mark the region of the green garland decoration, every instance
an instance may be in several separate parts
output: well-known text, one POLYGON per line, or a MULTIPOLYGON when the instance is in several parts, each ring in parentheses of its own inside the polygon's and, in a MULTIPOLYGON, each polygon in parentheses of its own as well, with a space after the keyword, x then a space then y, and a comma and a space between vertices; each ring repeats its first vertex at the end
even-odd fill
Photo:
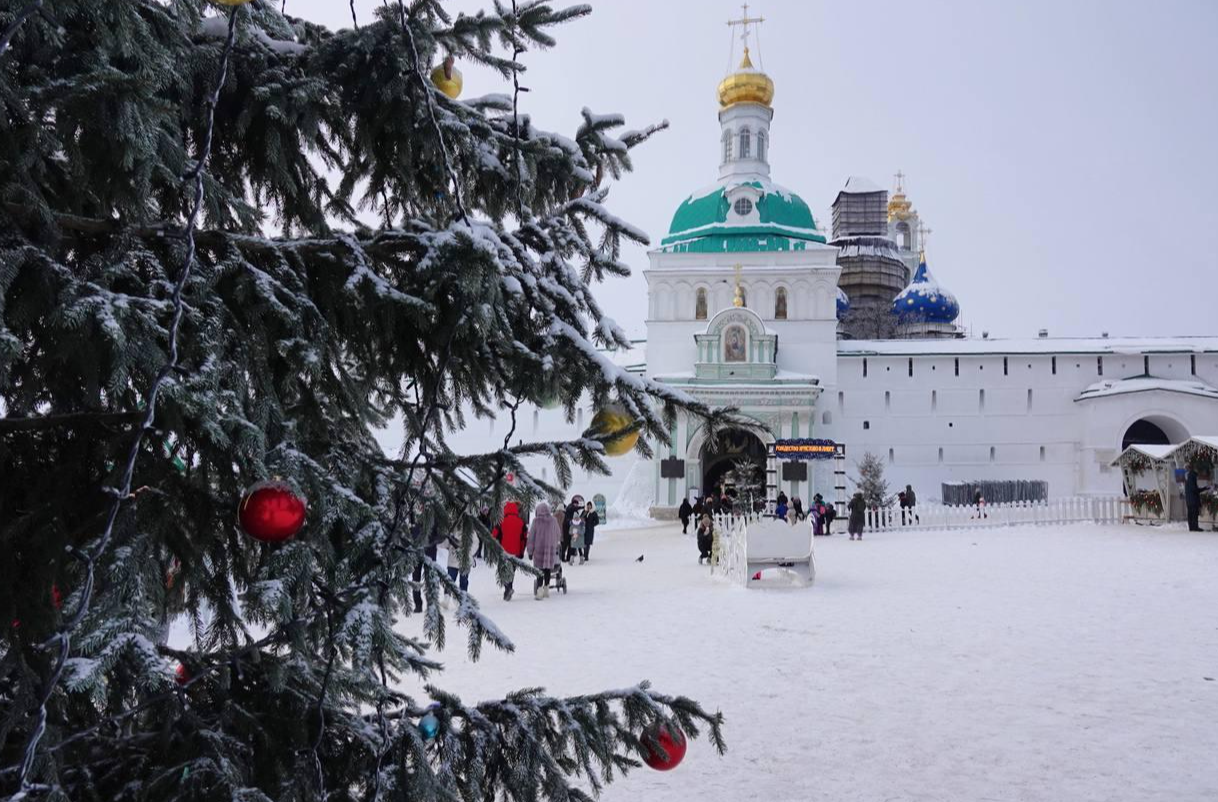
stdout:
POLYGON ((1135 511, 1140 514, 1147 510, 1158 516, 1162 515, 1163 509, 1163 500, 1158 490, 1139 490, 1129 495, 1130 502, 1135 511))

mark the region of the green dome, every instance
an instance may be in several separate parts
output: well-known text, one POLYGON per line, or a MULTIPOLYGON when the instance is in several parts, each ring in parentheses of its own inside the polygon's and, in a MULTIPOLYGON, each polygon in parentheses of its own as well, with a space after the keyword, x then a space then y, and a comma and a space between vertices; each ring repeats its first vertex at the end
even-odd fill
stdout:
POLYGON ((750 181, 737 184, 724 184, 690 196, 675 211, 668 235, 661 241, 661 250, 669 252, 738 252, 802 250, 808 242, 825 243, 825 238, 818 228, 808 205, 797 195, 775 184, 750 181), (757 217, 752 221, 732 224, 728 220, 731 211, 727 194, 738 186, 750 186, 760 191, 760 196, 755 202, 757 217))

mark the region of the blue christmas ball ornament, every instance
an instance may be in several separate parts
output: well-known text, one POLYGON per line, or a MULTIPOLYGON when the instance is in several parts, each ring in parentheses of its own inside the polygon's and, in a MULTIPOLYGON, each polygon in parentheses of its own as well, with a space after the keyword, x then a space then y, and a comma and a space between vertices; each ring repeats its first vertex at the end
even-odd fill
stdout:
POLYGON ((431 712, 427 712, 420 720, 418 725, 420 732, 425 740, 431 740, 437 736, 440 726, 439 719, 431 712))

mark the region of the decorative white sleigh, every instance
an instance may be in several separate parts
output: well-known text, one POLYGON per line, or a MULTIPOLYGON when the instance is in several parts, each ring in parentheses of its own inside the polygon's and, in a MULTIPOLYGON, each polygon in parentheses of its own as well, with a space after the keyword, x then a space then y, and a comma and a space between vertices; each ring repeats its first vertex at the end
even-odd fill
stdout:
POLYGON ((815 574, 812 528, 806 521, 792 525, 781 519, 763 518, 748 522, 746 530, 747 581, 748 587, 778 586, 806 586, 813 582, 815 574))

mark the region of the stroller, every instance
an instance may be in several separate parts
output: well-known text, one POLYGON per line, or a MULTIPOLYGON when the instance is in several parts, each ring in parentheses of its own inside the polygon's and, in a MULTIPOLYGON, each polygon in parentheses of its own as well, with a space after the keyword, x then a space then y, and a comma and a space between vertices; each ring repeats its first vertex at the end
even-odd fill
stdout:
POLYGON ((549 587, 551 587, 557 592, 561 591, 565 595, 568 591, 567 579, 564 577, 562 563, 560 560, 551 574, 550 583, 549 587))
MULTIPOLYGON (((551 570, 548 588, 552 588, 556 592, 567 593, 567 581, 563 574, 562 563, 558 562, 554 569, 551 570)), ((542 580, 539 576, 534 582, 534 588, 536 589, 540 587, 542 580)))

